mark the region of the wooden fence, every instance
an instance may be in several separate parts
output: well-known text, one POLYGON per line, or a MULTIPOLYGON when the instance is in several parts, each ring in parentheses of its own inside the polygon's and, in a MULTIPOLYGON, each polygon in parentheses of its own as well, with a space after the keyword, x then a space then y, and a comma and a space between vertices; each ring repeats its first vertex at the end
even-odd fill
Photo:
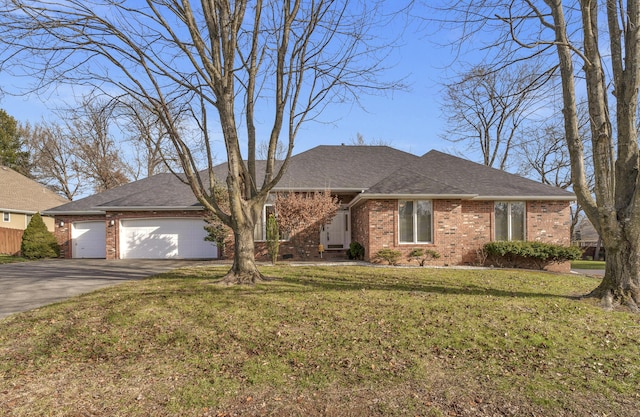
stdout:
POLYGON ((20 251, 21 243, 24 230, 4 228, 0 228, 0 254, 18 255, 20 251))

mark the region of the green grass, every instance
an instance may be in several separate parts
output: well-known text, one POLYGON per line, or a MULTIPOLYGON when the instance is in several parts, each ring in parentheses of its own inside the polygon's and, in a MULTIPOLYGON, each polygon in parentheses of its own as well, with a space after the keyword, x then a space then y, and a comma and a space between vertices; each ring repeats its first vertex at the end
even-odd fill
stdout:
POLYGON ((371 267, 277 267, 262 268, 274 280, 254 287, 226 287, 210 284, 227 271, 219 268, 192 268, 110 288, 0 320, 0 415, 15 416, 67 415, 120 416, 226 416, 234 415, 322 416, 446 416, 532 415, 575 416, 628 416, 640 408, 640 343, 640 316, 623 311, 604 312, 595 300, 575 299, 598 284, 593 278, 526 271, 379 268, 371 267))
POLYGON ((9 255, 4 254, 0 254, 0 264, 4 264, 18 262, 25 262, 29 261, 26 258, 9 255))
POLYGON ((605 262, 603 261, 594 261, 582 260, 578 260, 576 261, 572 261, 571 264, 571 268, 574 269, 587 269, 604 270, 605 268, 605 262))

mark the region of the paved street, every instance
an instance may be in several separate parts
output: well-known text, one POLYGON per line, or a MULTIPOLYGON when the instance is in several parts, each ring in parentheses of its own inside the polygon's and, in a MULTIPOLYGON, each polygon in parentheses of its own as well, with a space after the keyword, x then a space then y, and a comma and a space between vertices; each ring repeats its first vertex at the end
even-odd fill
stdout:
POLYGON ((200 263, 200 261, 180 260, 115 260, 93 259, 57 259, 20 263, 0 264, 0 324, 2 318, 14 313, 25 311, 66 299, 73 296, 93 291, 97 289, 131 280, 144 278, 162 272, 189 265, 200 263))

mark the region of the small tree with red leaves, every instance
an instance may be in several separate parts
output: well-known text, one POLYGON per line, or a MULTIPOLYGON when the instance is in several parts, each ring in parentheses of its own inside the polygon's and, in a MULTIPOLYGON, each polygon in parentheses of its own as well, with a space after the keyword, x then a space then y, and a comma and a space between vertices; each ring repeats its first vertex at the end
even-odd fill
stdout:
POLYGON ((280 193, 276 194, 275 205, 278 223, 282 234, 287 234, 292 237, 298 232, 327 223, 332 220, 340 206, 338 198, 332 195, 328 189, 322 192, 304 193, 280 193))

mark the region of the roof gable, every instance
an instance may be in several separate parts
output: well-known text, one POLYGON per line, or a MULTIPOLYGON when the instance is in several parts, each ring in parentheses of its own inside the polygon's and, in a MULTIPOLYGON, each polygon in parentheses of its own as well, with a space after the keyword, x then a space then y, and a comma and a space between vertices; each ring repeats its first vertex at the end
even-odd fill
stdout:
POLYGON ((11 210, 27 212, 40 212, 67 202, 68 200, 35 181, 30 179, 7 167, 0 166, 0 210, 11 210))

